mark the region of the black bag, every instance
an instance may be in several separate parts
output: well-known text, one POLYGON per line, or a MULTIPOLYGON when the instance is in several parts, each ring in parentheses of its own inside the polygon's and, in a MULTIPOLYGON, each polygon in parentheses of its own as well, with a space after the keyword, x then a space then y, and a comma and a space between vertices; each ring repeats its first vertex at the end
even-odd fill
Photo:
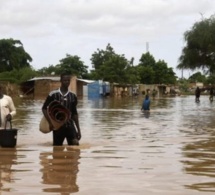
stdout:
POLYGON ((0 146, 3 147, 8 147, 12 148, 16 146, 17 140, 17 131, 19 130, 12 128, 12 126, 11 121, 10 121, 6 121, 5 128, 5 129, 1 130, 0 131, 0 146), (11 123, 10 124, 10 127, 11 128, 7 129, 6 128, 7 122, 11 123))

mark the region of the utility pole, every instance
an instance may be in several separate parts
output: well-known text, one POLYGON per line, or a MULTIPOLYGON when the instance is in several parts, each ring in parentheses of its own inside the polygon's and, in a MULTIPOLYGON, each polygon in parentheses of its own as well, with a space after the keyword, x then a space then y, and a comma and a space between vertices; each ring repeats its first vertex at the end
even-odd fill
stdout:
POLYGON ((181 77, 183 80, 183 69, 182 67, 182 72, 180 73, 182 73, 181 77))
POLYGON ((149 42, 146 42, 146 52, 149 52, 149 42))

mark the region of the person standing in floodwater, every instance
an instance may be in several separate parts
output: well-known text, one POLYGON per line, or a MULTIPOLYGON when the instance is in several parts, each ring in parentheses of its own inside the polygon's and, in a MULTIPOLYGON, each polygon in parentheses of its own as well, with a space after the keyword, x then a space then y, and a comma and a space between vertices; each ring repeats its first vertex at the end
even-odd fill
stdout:
POLYGON ((150 109, 150 100, 149 95, 146 95, 144 100, 143 101, 142 105, 141 110, 145 111, 149 111, 150 109))
POLYGON ((214 91, 213 87, 211 87, 210 90, 210 95, 209 100, 212 102, 213 101, 214 91))
POLYGON ((0 129, 4 129, 7 126, 8 127, 7 121, 11 121, 13 117, 16 113, 16 109, 14 105, 14 103, 11 97, 7 95, 4 94, 2 90, 2 86, 0 84, 0 129))
POLYGON ((79 122, 77 108, 77 104, 78 102, 77 97, 73 92, 69 91, 69 88, 71 77, 69 73, 62 73, 60 77, 61 87, 58 89, 50 92, 45 101, 42 108, 42 111, 44 115, 49 123, 49 127, 51 131, 52 129, 53 131, 53 145, 55 146, 59 146, 63 145, 64 139, 66 138, 68 145, 79 145, 79 141, 81 138, 81 131, 79 126, 79 122), (63 126, 56 130, 54 130, 54 128, 48 116, 47 110, 50 103, 54 101, 58 101, 64 106, 71 112, 71 116, 68 122, 66 122, 63 126))
POLYGON ((200 102, 200 97, 201 91, 199 87, 197 87, 195 91, 195 95, 196 99, 195 100, 196 102, 200 102))

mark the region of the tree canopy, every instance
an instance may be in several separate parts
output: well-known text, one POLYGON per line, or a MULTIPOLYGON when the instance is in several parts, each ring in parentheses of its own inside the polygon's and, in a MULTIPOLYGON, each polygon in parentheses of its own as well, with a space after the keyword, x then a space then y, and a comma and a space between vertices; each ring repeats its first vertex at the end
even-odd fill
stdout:
POLYGON ((79 57, 76 55, 73 56, 69 54, 66 54, 66 57, 62 59, 59 61, 60 63, 56 65, 50 65, 49 67, 45 67, 41 69, 38 70, 38 72, 42 75, 59 75, 63 72, 65 71, 82 78, 85 78, 87 74, 87 66, 81 61, 80 57, 79 57))
POLYGON ((209 18, 202 18, 202 20, 198 22, 194 23, 194 24, 191 29, 185 32, 184 35, 185 42, 186 44, 182 51, 177 68, 182 69, 189 69, 193 70, 198 69, 202 69, 207 72, 211 74, 215 73, 215 20, 215 16, 213 15, 209 18))
POLYGON ((126 84, 133 84, 138 82, 138 77, 135 76, 136 72, 133 68, 131 68, 133 60, 129 61, 127 60, 123 54, 122 55, 115 53, 114 49, 112 48, 110 44, 106 45, 106 50, 103 50, 97 49, 97 51, 93 53, 91 58, 92 66, 93 64, 95 70, 91 72, 93 73, 90 75, 95 79, 106 80, 104 81, 114 82, 122 84, 128 83, 126 84))
POLYGON ((195 73, 189 77, 189 81, 193 83, 197 82, 201 82, 205 83, 207 78, 206 78, 205 74, 204 76, 201 72, 197 72, 195 73))
POLYGON ((42 76, 59 75, 65 71, 75 75, 80 78, 88 79, 101 80, 108 81, 112 83, 127 84, 136 84, 140 83, 145 84, 158 84, 160 83, 171 84, 175 83, 176 79, 175 74, 172 69, 173 68, 168 68, 167 63, 162 60, 156 61, 152 55, 148 52, 140 56, 139 64, 134 65, 134 60, 133 56, 129 61, 123 54, 117 54, 111 45, 107 44, 105 50, 101 49, 97 49, 91 56, 91 62, 94 68, 89 74, 86 66, 79 56, 75 55, 66 54, 66 57, 60 59, 58 64, 54 65, 50 65, 42 68, 36 71, 31 67, 30 63, 32 60, 31 56, 25 51, 21 41, 12 39, 2 39, 0 42, 0 78, 5 80, 10 77, 15 82, 19 82, 30 79, 34 76, 42 76))
POLYGON ((23 45, 21 41, 12 39, 1 39, 0 42, 0 72, 9 71, 11 71, 15 69, 18 70, 22 68, 29 67, 30 67, 30 63, 32 60, 31 56, 25 51, 23 45))
POLYGON ((85 74, 86 75, 88 71, 87 70, 88 66, 84 65, 84 64, 83 60, 82 62, 79 56, 75 55, 71 56, 73 55, 66 54, 66 57, 60 60, 60 64, 57 65, 58 68, 59 66, 59 70, 60 72, 67 71, 72 73, 70 74, 73 74, 77 76, 83 78, 85 74))
POLYGON ((168 67, 166 62, 162 60, 158 60, 156 63, 156 61, 152 55, 148 52, 143 54, 142 55, 139 61, 140 61, 137 68, 139 73, 141 83, 148 84, 174 84, 176 81, 176 77, 174 72, 173 69, 168 67))

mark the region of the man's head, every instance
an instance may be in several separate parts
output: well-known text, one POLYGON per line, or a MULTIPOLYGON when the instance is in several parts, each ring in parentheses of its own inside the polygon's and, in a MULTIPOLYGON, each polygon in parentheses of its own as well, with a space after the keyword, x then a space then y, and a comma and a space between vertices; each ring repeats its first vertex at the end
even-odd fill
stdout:
POLYGON ((71 76, 69 73, 62 73, 60 77, 61 85, 63 87, 68 88, 70 84, 71 76))

